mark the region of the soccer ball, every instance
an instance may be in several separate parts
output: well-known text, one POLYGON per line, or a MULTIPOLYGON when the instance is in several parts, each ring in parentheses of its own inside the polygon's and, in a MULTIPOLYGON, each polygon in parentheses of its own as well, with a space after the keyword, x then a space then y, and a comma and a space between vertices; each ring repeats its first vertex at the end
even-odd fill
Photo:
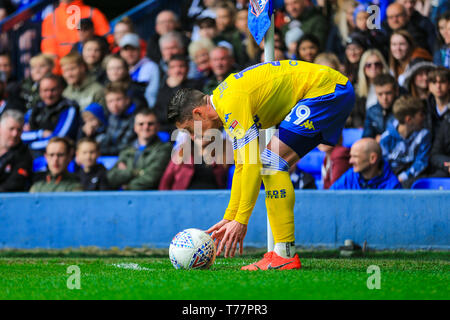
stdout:
POLYGON ((214 263, 216 252, 214 242, 210 236, 202 230, 191 228, 182 231, 175 235, 171 242, 169 249, 169 255, 172 265, 177 269, 207 269, 214 263))

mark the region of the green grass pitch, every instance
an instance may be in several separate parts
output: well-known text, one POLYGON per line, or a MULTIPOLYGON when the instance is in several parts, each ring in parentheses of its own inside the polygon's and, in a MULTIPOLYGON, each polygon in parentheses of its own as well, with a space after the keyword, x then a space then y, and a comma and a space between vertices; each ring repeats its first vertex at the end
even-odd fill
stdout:
POLYGON ((29 258, 7 257, 0 258, 0 299, 131 299, 232 300, 263 299, 272 300, 323 299, 450 299, 450 261, 448 252, 428 254, 373 254, 369 257, 322 257, 316 254, 301 258, 303 266, 301 270, 244 272, 239 270, 241 266, 255 261, 255 257, 239 257, 232 259, 218 258, 210 270, 174 270, 168 258, 129 258, 123 257, 71 258, 63 257, 29 258), (380 289, 367 289, 368 278, 374 273, 367 273, 367 268, 372 265, 378 266, 380 271, 380 289), (66 283, 76 284, 71 277, 75 273, 67 273, 68 266, 77 265, 80 271, 80 289, 69 289, 66 283))

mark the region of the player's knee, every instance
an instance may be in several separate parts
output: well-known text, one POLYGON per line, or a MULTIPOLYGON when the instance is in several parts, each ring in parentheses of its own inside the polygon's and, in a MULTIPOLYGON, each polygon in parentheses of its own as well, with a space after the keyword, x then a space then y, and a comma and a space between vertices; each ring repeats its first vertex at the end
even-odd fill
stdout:
POLYGON ((283 171, 288 172, 289 170, 289 163, 277 154, 269 149, 265 148, 261 155, 262 168, 263 168, 262 174, 269 174, 270 172, 277 171, 283 171))

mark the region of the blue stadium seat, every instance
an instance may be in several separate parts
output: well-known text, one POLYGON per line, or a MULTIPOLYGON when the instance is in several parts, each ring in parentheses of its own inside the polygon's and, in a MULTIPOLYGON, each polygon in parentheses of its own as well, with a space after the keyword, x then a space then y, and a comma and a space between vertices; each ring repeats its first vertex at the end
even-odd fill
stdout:
POLYGON ((315 148, 307 154, 298 162, 297 167, 302 170, 312 175, 317 180, 321 179, 321 168, 323 161, 325 157, 325 153, 315 148))
POLYGON ((444 190, 450 190, 450 178, 423 178, 416 181, 415 181, 411 188, 414 189, 425 189, 444 190))
POLYGON ((114 166, 118 159, 118 156, 100 156, 97 160, 97 162, 103 164, 107 170, 109 170, 114 166))
POLYGON ((348 129, 343 129, 342 133, 343 139, 343 145, 344 147, 348 147, 350 148, 353 144, 355 142, 360 139, 361 139, 363 131, 363 129, 359 128, 346 128, 348 129))
POLYGON ((170 133, 165 131, 159 131, 158 134, 159 139, 163 142, 169 142, 171 137, 170 133))

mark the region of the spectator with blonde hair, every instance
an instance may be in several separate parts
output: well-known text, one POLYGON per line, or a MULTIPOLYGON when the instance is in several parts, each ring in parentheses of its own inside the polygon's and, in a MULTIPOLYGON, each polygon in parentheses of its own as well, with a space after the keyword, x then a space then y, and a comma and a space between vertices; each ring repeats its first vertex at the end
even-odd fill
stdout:
POLYGON ((210 64, 209 54, 211 50, 215 48, 213 41, 207 38, 200 38, 199 40, 191 42, 188 48, 189 58, 195 63, 196 69, 196 73, 194 79, 202 80, 206 81, 207 78, 211 76, 212 72, 210 64))
POLYGON ((31 109, 39 100, 39 83, 42 78, 46 75, 51 73, 54 66, 54 62, 52 56, 45 54, 40 54, 35 56, 30 59, 30 76, 23 80, 21 87, 20 97, 24 103, 26 110, 31 109))
POLYGON ((314 63, 322 65, 327 66, 337 71, 342 72, 342 67, 340 62, 337 56, 333 53, 329 52, 319 54, 314 60, 314 63))
POLYGON ((380 51, 376 49, 368 49, 362 56, 359 64, 358 75, 358 82, 355 89, 356 97, 356 101, 355 106, 351 114, 346 123, 346 127, 361 128, 363 127, 366 110, 371 106, 377 103, 377 99, 373 82, 373 81, 377 75, 390 72, 388 66, 380 51))
POLYGON ((353 13, 357 4, 356 0, 337 0, 337 9, 334 15, 333 23, 330 29, 326 45, 326 51, 333 52, 342 60, 344 59, 346 43, 349 36, 355 29, 355 23, 353 17, 353 13))
POLYGON ((88 74, 88 67, 80 55, 76 53, 70 53, 62 58, 60 62, 64 79, 68 85, 63 93, 63 97, 77 101, 81 111, 94 101, 104 106, 105 104, 103 90, 103 86, 99 83, 97 81, 94 76, 88 74))

